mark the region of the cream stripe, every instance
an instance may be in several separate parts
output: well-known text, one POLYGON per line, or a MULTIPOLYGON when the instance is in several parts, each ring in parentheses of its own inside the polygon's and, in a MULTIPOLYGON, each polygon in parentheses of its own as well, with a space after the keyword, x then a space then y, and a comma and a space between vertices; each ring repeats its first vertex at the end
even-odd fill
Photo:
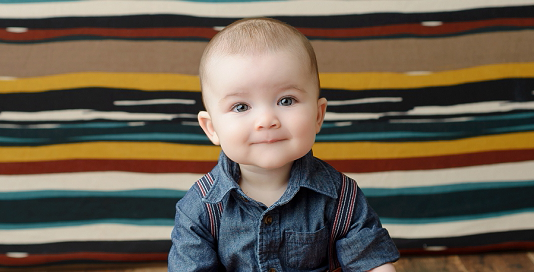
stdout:
POLYGON ((525 162, 518 162, 466 167, 461 167, 448 169, 430 170, 396 171, 373 173, 344 173, 355 180, 361 188, 395 188, 445 185, 466 183, 479 182, 523 181, 534 181, 534 161, 527 161, 525 162))
POLYGON ((401 12, 405 13, 416 12, 435 12, 450 11, 479 8, 525 5, 533 4, 531 0, 497 0, 475 1, 454 0, 446 1, 390 1, 291 1, 269 2, 235 3, 202 3, 175 1, 90 1, 55 3, 9 4, 0 5, 0 17, 7 18, 37 18, 75 16, 112 16, 146 14, 177 14, 212 17, 248 17, 284 15, 295 16, 357 14, 384 12, 401 12))
MULTIPOLYGON (((0 175, 0 192, 34 191, 43 190, 74 190, 107 191, 151 189, 188 190, 194 182, 203 176, 203 174, 181 173, 139 173, 117 172, 84 172, 82 173, 70 173, 27 175, 0 175)), ((344 173, 350 177, 356 180, 361 188, 398 188, 445 185, 482 182, 534 181, 534 161, 524 161, 526 162, 503 163, 499 164, 431 170, 396 171, 373 173, 344 173)))
POLYGON ((454 237, 486 233, 534 229, 534 213, 523 213, 484 219, 460 221, 430 224, 382 224, 389 232, 391 237, 398 238, 414 239, 423 238, 431 238, 454 237))
MULTIPOLYGON (((69 241, 117 241, 140 240, 166 240, 170 239, 171 226, 163 226, 159 227, 149 226, 137 226, 118 224, 94 224, 81 226, 14 230, 2 230, 0 233, 0 244, 26 244, 47 243, 69 241)), ((459 221, 443 223, 414 225, 410 224, 383 224, 393 238, 404 238, 408 239, 429 238, 452 237, 485 233, 511 231, 517 230, 534 229, 534 213, 522 213, 518 214, 477 220, 459 221)))
POLYGON ((0 244, 32 244, 73 241, 117 241, 140 240, 170 240, 170 234, 172 230, 172 226, 138 226, 119 224, 93 224, 81 226, 48 228, 28 229, 4 230, 0 230, 0 244))
POLYGON ((174 173, 170 174, 166 173, 159 174, 116 172, 87 172, 83 173, 68 173, 50 174, 28 175, 0 175, 0 192, 32 191, 45 190, 53 190, 110 191, 148 189, 157 189, 188 190, 193 184, 197 180, 201 178, 203 174, 180 173, 178 174, 174 173))

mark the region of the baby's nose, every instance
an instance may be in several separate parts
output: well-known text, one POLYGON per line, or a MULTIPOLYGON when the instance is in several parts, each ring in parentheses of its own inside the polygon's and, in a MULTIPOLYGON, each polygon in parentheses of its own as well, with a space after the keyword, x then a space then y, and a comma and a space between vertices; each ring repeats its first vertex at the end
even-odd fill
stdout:
POLYGON ((273 129, 278 128, 281 126, 280 121, 276 116, 276 115, 268 113, 263 113, 258 119, 256 124, 256 128, 257 130, 268 129, 273 129))

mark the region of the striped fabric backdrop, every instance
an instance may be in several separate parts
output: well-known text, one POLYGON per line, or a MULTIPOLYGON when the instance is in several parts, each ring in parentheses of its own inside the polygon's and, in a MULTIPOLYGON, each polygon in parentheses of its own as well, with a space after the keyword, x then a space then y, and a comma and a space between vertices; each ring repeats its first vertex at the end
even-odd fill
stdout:
POLYGON ((534 249, 534 0, 369 1, 170 1, 80 1, 0 0, 0 266, 8 267, 73 262, 131 262, 166 260, 176 203, 196 180, 214 166, 220 149, 209 142, 196 122, 196 114, 202 107, 197 74, 199 58, 209 39, 230 22, 243 17, 266 16, 280 19, 298 28, 311 40, 317 54, 323 95, 329 100, 326 119, 313 153, 357 181, 403 253, 456 253, 508 249, 534 249))

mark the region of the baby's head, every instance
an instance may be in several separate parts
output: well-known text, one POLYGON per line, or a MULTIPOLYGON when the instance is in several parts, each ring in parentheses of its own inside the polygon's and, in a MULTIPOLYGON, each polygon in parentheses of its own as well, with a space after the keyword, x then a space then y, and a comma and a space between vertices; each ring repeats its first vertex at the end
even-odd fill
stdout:
MULTIPOLYGON (((202 89, 204 93, 205 82, 209 81, 210 62, 215 58, 223 56, 238 55, 256 55, 271 52, 286 51, 300 59, 305 67, 309 67, 311 76, 316 82, 317 90, 319 95, 320 86, 318 74, 318 68, 314 50, 308 39, 300 32, 293 27, 278 20, 267 18, 252 18, 239 20, 229 25, 216 35, 214 36, 205 49, 200 62, 199 73, 202 89)), ((206 103, 205 98, 203 97, 205 105, 206 103)))
POLYGON ((214 144, 220 145, 228 157, 241 165, 251 165, 269 169, 279 168, 305 155, 311 148, 323 122, 326 109, 326 99, 319 97, 319 81, 314 51, 308 40, 297 30, 281 22, 271 19, 245 19, 233 23, 216 35, 208 45, 202 57, 199 71, 204 101, 207 111, 200 112, 198 118, 201 127, 214 144))

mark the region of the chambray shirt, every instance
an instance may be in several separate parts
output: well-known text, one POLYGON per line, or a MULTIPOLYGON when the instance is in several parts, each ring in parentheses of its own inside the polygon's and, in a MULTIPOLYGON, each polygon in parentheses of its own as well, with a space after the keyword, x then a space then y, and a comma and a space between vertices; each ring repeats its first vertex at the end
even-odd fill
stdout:
MULTIPOLYGON (((331 228, 335 214, 338 196, 341 185, 341 174, 326 163, 314 157, 311 152, 293 163, 287 189, 280 199, 269 207, 246 196, 240 188, 237 182, 240 176, 239 166, 222 152, 217 165, 211 172, 215 182, 204 199, 198 187, 194 185, 176 205, 175 225, 171 235, 172 245, 168 260, 169 271, 326 271, 328 267, 328 244, 331 228), (214 203, 222 203, 223 209, 217 240, 211 235, 205 202, 214 203)), ((344 271, 366 271, 386 263, 396 261, 400 256, 386 229, 382 228, 378 217, 368 204, 359 187, 356 203, 348 234, 336 242, 337 257, 344 271)))

